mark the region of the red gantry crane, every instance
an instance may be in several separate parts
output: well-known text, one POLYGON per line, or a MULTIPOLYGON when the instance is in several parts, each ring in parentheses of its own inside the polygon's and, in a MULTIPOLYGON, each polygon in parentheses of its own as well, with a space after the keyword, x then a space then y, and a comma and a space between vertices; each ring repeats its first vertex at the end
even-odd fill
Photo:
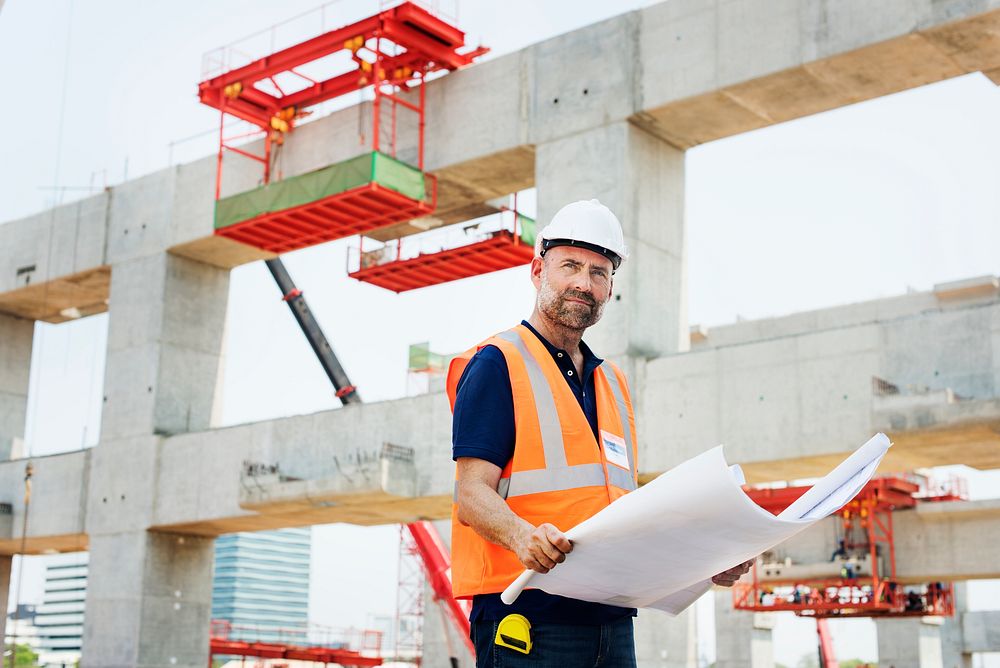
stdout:
MULTIPOLYGON (((733 589, 734 608, 755 611, 791 611, 800 616, 816 617, 846 617, 952 615, 954 611, 953 591, 950 583, 905 584, 897 580, 892 517, 894 511, 913 508, 918 502, 960 500, 966 497, 959 481, 930 495, 921 495, 922 488, 913 476, 889 475, 872 479, 854 499, 837 512, 841 522, 841 538, 829 561, 813 564, 799 564, 761 559, 755 564, 750 581, 736 584, 733 589)), ((806 491, 809 486, 768 489, 750 489, 746 492, 757 504, 774 514, 778 514, 806 491)))
MULTIPOLYGON (((534 255, 535 222, 506 206, 490 220, 459 224, 464 233, 455 244, 455 226, 418 234, 404 245, 399 234, 387 228, 430 215, 437 208, 437 180, 423 169, 427 77, 436 72, 459 69, 488 51, 485 47, 467 48, 465 33, 414 2, 406 2, 210 77, 198 85, 201 102, 221 111, 216 181, 215 234, 277 254, 355 235, 360 238, 348 259, 348 274, 357 280, 398 293, 527 264, 534 255), (287 136, 316 104, 368 90, 373 92, 371 150, 346 160, 285 179, 276 166, 276 157, 287 136), (263 173, 256 188, 223 196, 223 169, 227 152, 261 163, 263 173), (234 117, 250 125, 251 131, 227 135, 225 118, 234 117), (365 236, 374 234, 379 238, 365 243, 365 236)), ((433 228, 436 223, 407 230, 433 228)))
MULTIPOLYGON (((832 639, 827 622, 830 618, 857 617, 900 617, 933 615, 950 616, 954 614, 954 595, 951 583, 903 584, 896 576, 893 512, 913 508, 920 502, 962 500, 966 498, 964 482, 956 478, 943 485, 935 485, 927 479, 916 476, 890 475, 872 479, 854 499, 836 512, 841 522, 839 543, 827 562, 800 564, 761 557, 756 561, 750 581, 737 583, 733 588, 733 604, 736 609, 752 611, 791 611, 797 615, 816 618, 820 660, 822 668, 837 668, 832 639)), ((777 515, 808 490, 808 486, 778 488, 746 489, 746 493, 761 507, 777 515)))
POLYGON ((429 214, 436 207, 436 179, 424 173, 425 77, 437 71, 459 69, 487 51, 483 46, 465 52, 465 33, 412 2, 404 2, 375 15, 309 39, 213 77, 199 84, 200 102, 220 110, 220 133, 216 185, 215 233, 277 254, 358 234, 429 214), (370 87, 374 90, 372 151, 351 159, 287 179, 273 180, 273 154, 311 106, 370 87), (224 155, 228 151, 261 163, 263 172, 260 188, 221 198, 224 155), (398 159, 398 115, 402 110, 414 113, 417 119, 416 166, 398 159), (252 132, 226 137, 224 121, 227 114, 254 125, 252 132), (264 144, 256 149, 243 143, 257 136, 264 144), (323 74, 306 74, 307 65, 323 74), (388 104, 388 129, 382 113, 388 104))

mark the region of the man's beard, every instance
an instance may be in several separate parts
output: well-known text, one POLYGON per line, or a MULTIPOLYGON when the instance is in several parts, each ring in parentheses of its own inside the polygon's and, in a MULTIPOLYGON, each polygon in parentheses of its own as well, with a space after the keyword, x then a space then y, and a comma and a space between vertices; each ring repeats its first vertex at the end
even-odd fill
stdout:
POLYGON ((543 279, 538 298, 539 311, 550 320, 569 329, 581 331, 597 323, 603 314, 604 302, 600 303, 590 294, 573 290, 567 290, 557 295, 543 279), (587 304, 568 301, 568 299, 579 299, 587 304))

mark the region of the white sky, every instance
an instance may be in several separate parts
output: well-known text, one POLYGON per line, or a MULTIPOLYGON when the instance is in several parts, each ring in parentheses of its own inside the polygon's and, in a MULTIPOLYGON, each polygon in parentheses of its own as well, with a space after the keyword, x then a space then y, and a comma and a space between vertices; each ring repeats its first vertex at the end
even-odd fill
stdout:
MULTIPOLYGON (((717 324, 888 296, 958 278, 999 273, 1000 149, 1000 97, 995 86, 980 75, 973 75, 705 145, 688 152, 686 183, 691 323, 717 324)), ((0 127, 6 128, 0 164, 0 221, 15 219, 85 194, 85 190, 52 191, 51 185, 89 188, 131 177, 213 152, 217 114, 196 102, 202 53, 316 6, 315 0, 142 3, 7 0, 0 13, 0 88, 15 102, 0 105, 0 127), (196 140, 169 145, 196 134, 196 140)), ((368 402, 405 395, 408 344, 429 340, 436 351, 456 351, 528 315, 533 295, 523 267, 398 296, 348 279, 344 274, 346 242, 336 242, 286 255, 286 263, 350 375, 368 402)), ((327 382, 262 263, 236 268, 231 281, 223 419, 227 425, 335 407, 327 382)), ((33 455, 69 450, 97 443, 107 315, 58 326, 37 326, 27 437, 33 455)), ((315 528, 311 614, 315 622, 334 626, 363 625, 370 613, 391 613, 395 604, 397 528, 317 527, 315 528)), ((464 29, 500 54, 647 3, 507 0, 503 3, 463 2, 459 14, 464 29)), ((776 659, 790 666, 816 645, 812 622, 782 619, 775 633, 776 659)), ((862 619, 833 626, 839 656, 875 659, 873 623, 862 619)), ((327 10, 328 27, 360 16, 377 3, 346 0, 327 10)), ((39 599, 41 560, 28 559, 22 601, 39 599)), ((973 475, 972 490, 978 496, 1000 496, 997 475, 973 475)), ((990 596, 973 594, 973 607, 991 607, 990 596)))

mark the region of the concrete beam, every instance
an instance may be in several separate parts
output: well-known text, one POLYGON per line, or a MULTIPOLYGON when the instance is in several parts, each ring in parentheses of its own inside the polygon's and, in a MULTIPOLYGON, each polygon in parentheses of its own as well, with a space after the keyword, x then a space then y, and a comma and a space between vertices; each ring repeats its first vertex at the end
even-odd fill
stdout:
POLYGON ((761 1, 709 4, 690 0, 656 4, 642 11, 643 109, 635 114, 634 121, 678 147, 688 147, 977 71, 997 80, 1000 63, 1000 43, 995 36, 1000 20, 996 2, 963 3, 958 0, 936 3, 895 0, 874 7, 865 3, 822 0, 769 2, 761 1))
POLYGON ((34 327, 32 321, 0 314, 0 461, 10 459, 13 454, 14 443, 24 439, 34 327))
POLYGON ((450 413, 443 393, 362 405, 354 405, 314 414, 171 437, 159 444, 155 485, 158 495, 150 525, 156 529, 205 535, 327 523, 383 524, 449 517, 454 475, 450 460, 450 413), (246 475, 248 464, 260 470, 276 469, 281 473, 261 476, 246 475))
POLYGON ((108 275, 105 244, 108 226, 110 190, 101 194, 21 219, 0 225, 0 312, 27 318, 57 322, 106 310, 108 275), (67 310, 77 308, 79 316, 67 310))
MULTIPOLYGON (((92 450, 64 454, 31 458, 34 468, 31 503, 28 518, 28 533, 23 554, 39 554, 49 551, 69 552, 85 550, 87 545, 85 522, 92 450)), ((24 521, 24 477, 26 460, 0 462, 0 503, 9 503, 13 511, 9 522, 3 522, 0 514, 0 556, 22 553, 22 529, 24 521)))
POLYGON ((875 431, 886 430, 895 442, 883 465, 884 470, 911 470, 919 467, 964 463, 986 469, 1000 466, 1000 294, 995 292, 963 300, 940 300, 933 291, 713 328, 687 353, 657 358, 646 364, 644 384, 640 386, 637 414, 644 472, 662 471, 712 445, 724 442, 728 460, 740 463, 751 482, 812 477, 824 474, 875 431))
MULTIPOLYGON (((125 439, 125 446, 109 438, 96 450, 35 459, 35 504, 29 524, 28 551, 81 549, 101 517, 130 518, 131 526, 205 535, 343 521, 371 524, 448 517, 453 480, 449 449, 451 416, 442 392, 215 430, 194 431, 161 438, 125 439), (246 463, 279 467, 274 477, 246 475, 246 463), (131 508, 146 486, 158 492, 139 509, 131 508), (412 462, 392 459, 392 453, 412 452, 412 462), (115 476, 123 466, 143 476, 115 476), (88 506, 102 511, 84 522, 88 506)), ((871 433, 875 395, 871 377, 900 375, 907 383, 942 382, 977 396, 993 394, 998 371, 992 361, 1000 327, 1000 301, 979 300, 929 308, 934 296, 911 296, 711 330, 693 352, 667 356, 637 367, 633 377, 641 444, 640 465, 646 479, 721 440, 727 443, 727 457, 765 481, 824 473, 871 433)), ((154 345, 174 345, 173 332, 181 332, 190 348, 210 350, 213 334, 205 323, 185 324, 194 315, 182 307, 201 298, 185 293, 187 281, 178 279, 172 306, 148 306, 142 290, 122 297, 123 312, 135 311, 139 326, 113 331, 110 344, 118 350, 154 345), (165 325, 156 325, 144 307, 161 314, 175 308, 165 325)), ((992 518, 977 526, 972 519, 993 513, 989 506, 923 505, 919 513, 898 513, 901 528, 909 516, 924 518, 901 533, 935 537, 940 531, 924 525, 939 506, 948 516, 944 528, 960 520, 970 541, 991 531, 992 518)), ((10 502, 16 511, 7 533, 0 532, 0 554, 18 552, 23 462, 0 463, 0 502, 10 502)), ((981 564, 968 564, 957 558, 907 566, 901 556, 901 571, 917 578, 946 579, 962 574, 991 578, 981 564)), ((975 407, 980 423, 960 428, 988 436, 997 399, 944 403, 947 409, 975 407)), ((218 271, 186 260, 158 256, 155 267, 178 264, 198 274, 218 271)), ((125 412, 123 417, 152 420, 153 405, 125 412)), ((188 410, 167 412, 182 433, 187 428, 188 410)), ((813 558, 827 560, 833 542, 822 537, 813 558)), ((908 432, 896 432, 894 449, 906 453, 908 432)), ((927 409, 920 399, 934 393, 913 395, 916 410, 927 409)), ((961 448, 952 448, 952 462, 963 462, 961 448)), ((915 546, 906 555, 931 554, 915 546)))
MULTIPOLYGON (((427 167, 441 178, 440 209, 434 219, 403 225, 380 236, 408 234, 485 212, 487 200, 534 184, 533 147, 627 119, 679 149, 977 70, 995 77, 1000 60, 995 28, 1000 21, 996 0, 919 3, 902 0, 881 3, 876 11, 862 2, 748 0, 740 3, 709 3, 685 0, 661 3, 568 33, 436 80, 428 85, 427 167), (489 129, 466 120, 489 119, 489 129)), ((265 252, 213 236, 214 157, 148 175, 96 196, 0 227, 0 310, 30 318, 60 321, 62 311, 98 312, 107 295, 106 265, 164 249, 223 269, 270 256, 265 252), (31 285, 47 285, 44 298, 26 289, 18 270, 34 266, 31 285)), ((358 154, 360 144, 342 139, 366 136, 365 111, 353 107, 300 127, 287 141, 283 154, 285 175, 296 175, 358 154)), ((251 189, 261 181, 257 164, 226 158, 224 193, 251 189)))

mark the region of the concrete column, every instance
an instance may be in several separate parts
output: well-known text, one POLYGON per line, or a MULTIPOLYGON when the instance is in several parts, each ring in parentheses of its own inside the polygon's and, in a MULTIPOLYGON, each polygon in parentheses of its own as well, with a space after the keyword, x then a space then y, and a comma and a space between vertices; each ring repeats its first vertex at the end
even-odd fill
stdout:
POLYGON ((6 649, 6 625, 8 610, 8 601, 10 593, 11 572, 13 557, 8 555, 0 555, 0 642, 0 657, 6 649))
POLYGON ((30 320, 0 314, 0 462, 12 458, 13 444, 24 438, 34 325, 30 320))
POLYGON ((102 441, 154 434, 166 435, 207 429, 210 425, 222 344, 228 292, 228 271, 165 253, 160 253, 115 264, 112 269, 109 309, 110 313, 102 441))
POLYGON ((684 222, 684 153, 623 120, 536 146, 536 179, 539 227, 545 226, 562 205, 576 200, 596 198, 611 208, 622 222, 630 255, 628 260, 616 274, 614 284, 615 295, 606 310, 602 322, 587 333, 586 340, 600 357, 654 357, 689 349, 684 222))
POLYGON ((875 619, 878 641, 878 665, 883 668, 943 668, 942 643, 942 631, 943 619, 939 617, 899 618, 875 619))
POLYGON ((966 644, 964 636, 963 617, 967 609, 967 582, 954 582, 955 604, 955 615, 944 619, 944 623, 941 630, 942 650, 942 662, 945 668, 972 668, 972 653, 965 650, 966 644))
POLYGON ((179 667, 202 668, 208 663, 214 539, 165 533, 156 533, 139 530, 111 534, 91 535, 89 568, 82 654, 82 664, 92 668, 128 666, 145 667, 179 667))
POLYGON ((665 613, 654 610, 640 610, 634 626, 637 668, 697 668, 697 634, 695 605, 688 609, 675 617, 671 617, 665 613))
POLYGON ((755 613, 733 609, 731 592, 727 589, 719 589, 714 592, 715 601, 716 653, 716 668, 772 668, 774 664, 772 634, 775 622, 773 613, 755 613))

